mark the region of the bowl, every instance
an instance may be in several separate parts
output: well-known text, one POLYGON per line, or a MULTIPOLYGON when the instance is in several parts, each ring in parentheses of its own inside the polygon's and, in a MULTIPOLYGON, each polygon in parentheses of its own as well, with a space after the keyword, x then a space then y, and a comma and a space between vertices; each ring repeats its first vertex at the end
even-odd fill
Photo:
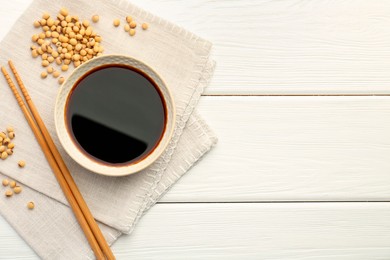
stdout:
POLYGON ((79 164, 92 172, 108 176, 124 176, 136 173, 151 165, 163 153, 171 139, 175 125, 175 107, 172 95, 167 85, 161 77, 152 68, 141 61, 131 57, 122 55, 104 55, 93 59, 86 62, 74 70, 60 88, 57 97, 55 105, 55 125, 57 134, 62 145, 71 158, 79 164), (141 71, 150 77, 155 82, 156 86, 160 91, 161 95, 165 102, 166 108, 166 115, 165 130, 160 140, 152 151, 140 160, 133 163, 116 165, 100 162, 85 154, 76 144, 73 138, 69 132, 66 123, 66 112, 67 101, 78 81, 91 71, 100 66, 119 65, 129 66, 141 71))

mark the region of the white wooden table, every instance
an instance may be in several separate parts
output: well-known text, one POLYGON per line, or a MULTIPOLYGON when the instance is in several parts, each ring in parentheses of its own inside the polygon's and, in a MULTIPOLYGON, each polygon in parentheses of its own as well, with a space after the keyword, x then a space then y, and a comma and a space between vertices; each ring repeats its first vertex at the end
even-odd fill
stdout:
MULTIPOLYGON (((199 111, 220 137, 219 145, 171 190, 140 222, 133 235, 121 238, 112 248, 119 259, 373 259, 390 259, 390 95, 390 2, 386 0, 341 0, 337 1, 303 0, 194 0, 188 1, 166 0, 132 0, 136 4, 179 24, 213 42, 217 68, 213 81, 200 102, 199 111)), ((0 220, 0 258, 37 259, 36 255, 4 220, 0 220)), ((0 9, 0 40, 32 0, 3 0, 0 9)))

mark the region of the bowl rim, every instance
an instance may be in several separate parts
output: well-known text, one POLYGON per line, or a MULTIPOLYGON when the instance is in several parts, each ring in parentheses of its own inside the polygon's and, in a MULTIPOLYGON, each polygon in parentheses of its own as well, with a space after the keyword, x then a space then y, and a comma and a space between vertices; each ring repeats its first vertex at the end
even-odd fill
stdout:
MULTIPOLYGON (((141 171, 148 167, 156 161, 166 149, 172 138, 176 124, 176 107, 172 93, 165 81, 151 66, 143 61, 128 55, 116 54, 107 54, 92 59, 85 62, 71 72, 58 90, 55 102, 54 113, 54 122, 57 136, 62 146, 68 155, 76 162, 83 167, 94 173, 101 175, 115 177, 132 175, 141 171), (156 84, 165 99, 165 103, 171 102, 173 107, 169 110, 172 115, 170 122, 165 125, 172 125, 170 131, 163 134, 164 138, 160 140, 156 147, 145 157, 138 162, 134 164, 118 166, 101 163, 96 162, 84 154, 76 147, 79 155, 76 156, 73 152, 70 152, 68 146, 63 139, 64 137, 60 133, 58 120, 60 119, 65 120, 65 115, 63 112, 61 117, 57 118, 57 112, 60 106, 58 105, 61 98, 61 92, 65 85, 71 77, 73 75, 81 68, 92 62, 97 61, 95 59, 108 58, 111 57, 119 57, 135 61, 145 66, 150 71, 149 73, 142 70, 145 73, 150 76, 150 72, 156 75, 165 87, 165 94, 161 89, 160 85, 156 84), (110 173, 105 170, 112 168, 124 170, 120 172, 110 173), (91 164, 86 164, 76 157, 81 156, 89 160, 91 164), (146 160, 151 157, 151 155, 155 156, 143 165, 137 167, 137 164, 146 160), (98 169, 92 167, 92 163, 94 166, 99 165, 98 169), (163 139, 166 140, 165 143, 161 143, 163 139), (161 148, 158 151, 157 148, 161 148)), ((79 77, 78 77, 76 81, 90 71, 98 67, 98 66, 89 69, 79 77)), ((69 95, 72 91, 68 91, 66 94, 66 99, 68 99, 69 95)), ((73 141, 67 129, 67 136, 73 141)), ((66 107, 62 108, 65 112, 66 107)), ((73 89, 74 85, 73 83, 71 90, 73 89)), ((164 131, 168 130, 166 126, 164 131)))

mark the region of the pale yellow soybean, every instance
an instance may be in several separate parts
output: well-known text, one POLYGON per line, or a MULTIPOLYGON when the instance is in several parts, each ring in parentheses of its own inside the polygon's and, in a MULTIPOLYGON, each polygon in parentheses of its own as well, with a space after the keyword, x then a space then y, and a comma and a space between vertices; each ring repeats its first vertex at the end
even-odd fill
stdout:
POLYGON ((46 24, 47 23, 45 19, 41 19, 40 22, 41 26, 45 26, 46 24))
POLYGON ((64 43, 68 43, 69 42, 69 38, 65 36, 63 37, 62 38, 61 42, 64 43))
POLYGON ((96 42, 94 42, 96 41, 92 38, 89 39, 89 44, 90 46, 94 46, 96 42))
POLYGON ((143 23, 142 25, 142 29, 145 30, 147 30, 149 26, 148 25, 147 23, 143 23))
POLYGON ((75 51, 80 51, 82 49, 82 45, 81 44, 77 44, 75 48, 77 50, 75 51))
POLYGON ((65 80, 64 77, 60 77, 58 80, 59 85, 60 84, 63 84, 65 80))
POLYGON ((73 37, 73 39, 76 38, 76 33, 72 31, 72 33, 71 31, 68 35, 68 37, 72 39, 73 37))
POLYGON ((50 28, 51 27, 54 25, 54 20, 52 18, 48 18, 47 20, 47 24, 50 28))
MULTIPOLYGON (((49 66, 49 64, 50 64, 48 60, 43 60, 42 62, 42 66, 45 67, 49 66)), ((41 75, 42 75, 42 74, 41 73, 41 75)), ((47 76, 47 75, 46 74, 46 76, 47 76)))
POLYGON ((54 61, 54 57, 53 56, 49 56, 47 60, 49 63, 53 63, 54 61))
POLYGON ((45 33, 40 33, 39 36, 40 39, 45 39, 46 36, 45 33))
POLYGON ((39 28, 41 26, 39 21, 34 21, 34 23, 33 24, 35 28, 39 28))
POLYGON ((69 15, 68 14, 65 18, 65 21, 69 23, 72 21, 72 17, 69 15))
POLYGON ((58 38, 59 37, 59 33, 55 31, 53 32, 52 32, 51 36, 54 38, 58 38))
POLYGON ((18 162, 18 166, 21 168, 25 167, 26 164, 24 160, 19 160, 18 162))
POLYGON ((131 23, 129 24, 131 28, 136 28, 137 25, 135 21, 131 21, 133 22, 129 22, 131 23))
POLYGON ((131 35, 129 36, 134 36, 136 33, 135 29, 130 29, 129 34, 131 35))
POLYGON ((15 138, 15 134, 12 130, 12 132, 9 132, 8 135, 10 139, 14 139, 15 138))
POLYGON ((15 181, 11 181, 9 185, 12 189, 13 188, 16 186, 16 182, 15 181))
POLYGON ((6 198, 7 197, 11 197, 13 194, 14 193, 10 190, 7 190, 5 193, 6 198))
POLYGON ((4 152, 6 150, 6 146, 2 145, 0 147, 0 153, 4 152))
POLYGON ((8 145, 11 141, 10 138, 6 137, 5 139, 4 137, 3 143, 4 145, 8 145))
POLYGON ((56 78, 58 78, 60 76, 60 72, 58 71, 54 71, 53 73, 53 77, 56 78))
POLYGON ((9 180, 7 179, 3 179, 2 182, 3 187, 4 186, 8 186, 9 184, 9 180))
POLYGON ((72 62, 71 61, 70 59, 64 59, 64 65, 68 65, 72 62))
POLYGON ((85 35, 90 36, 92 33, 92 28, 90 27, 88 27, 85 32, 85 35))
POLYGON ((44 14, 43 12, 42 18, 46 20, 50 18, 50 14, 46 12, 44 14))
POLYGON ((34 209, 35 206, 34 202, 31 201, 27 203, 28 210, 29 208, 30 210, 34 209))
POLYGON ((4 138, 3 139, 7 138, 7 136, 4 132, 0 132, 0 137, 4 138))
POLYGON ((47 68, 47 72, 50 74, 54 72, 54 70, 52 66, 50 66, 47 68))
POLYGON ((35 34, 32 36, 32 41, 35 42, 37 42, 38 38, 39 40, 39 35, 35 34))
POLYGON ((35 58, 39 56, 38 51, 36 50, 32 50, 32 57, 35 58))
POLYGON ((23 189, 19 186, 17 186, 13 188, 13 190, 15 194, 19 194, 22 190, 23 189))
MULTIPOLYGON (((41 47, 42 49, 42 51, 46 52, 47 51, 47 47, 46 43, 43 43, 41 47)), ((43 59, 47 59, 47 55, 46 53, 46 58, 43 59)))
POLYGON ((9 143, 7 147, 9 148, 7 149, 12 149, 16 146, 15 145, 14 143, 9 143))
POLYGON ((100 35, 96 35, 95 37, 95 41, 99 43, 102 41, 102 37, 100 35))
POLYGON ((133 22, 131 21, 133 20, 131 16, 127 16, 126 19, 127 23, 133 22))
POLYGON ((59 57, 56 58, 56 63, 57 65, 61 65, 62 63, 62 59, 59 57))
POLYGON ((72 57, 73 61, 79 61, 80 59, 80 55, 78 54, 76 54, 72 57))
POLYGON ((130 28, 130 26, 131 25, 127 24, 124 26, 124 30, 127 32, 129 32, 130 28))
POLYGON ((63 8, 60 9, 60 14, 63 16, 67 16, 69 12, 68 11, 67 9, 63 7, 63 8))
POLYGON ((118 19, 114 19, 113 24, 116 28, 117 27, 120 25, 120 20, 118 19))
POLYGON ((97 15, 93 15, 92 17, 92 21, 95 23, 97 23, 99 20, 99 16, 97 15))
POLYGON ((64 64, 63 66, 62 64, 61 70, 63 71, 67 71, 69 67, 68 65, 64 64))
POLYGON ((48 75, 46 71, 43 71, 41 74, 41 78, 45 79, 47 76, 48 75))
POLYGON ((12 155, 13 154, 13 150, 11 149, 7 149, 6 151, 8 155, 12 155))
POLYGON ((84 36, 85 34, 86 29, 84 29, 88 27, 82 27, 79 32, 80 35, 84 36))
POLYGON ((57 19, 60 21, 63 21, 65 19, 65 15, 64 17, 61 13, 57 15, 57 19))
POLYGON ((71 38, 69 43, 74 46, 77 44, 77 40, 73 38, 71 38))

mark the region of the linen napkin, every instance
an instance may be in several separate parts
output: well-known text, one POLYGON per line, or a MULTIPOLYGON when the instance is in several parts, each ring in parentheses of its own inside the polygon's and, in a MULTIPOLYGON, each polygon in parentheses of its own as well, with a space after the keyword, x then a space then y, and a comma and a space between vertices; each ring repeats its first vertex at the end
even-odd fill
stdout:
MULTIPOLYGON (((203 120, 193 112, 203 90, 208 84, 214 68, 214 62, 209 59, 211 44, 193 34, 143 10, 125 1, 49 0, 35 0, 14 25, 11 31, 0 44, 0 64, 5 65, 8 59, 12 59, 24 81, 45 123, 93 214, 100 223, 103 232, 109 243, 113 243, 122 233, 130 233, 141 216, 149 208, 196 162, 217 142, 216 137, 203 120), (96 32, 102 36, 105 54, 123 54, 132 56, 145 62, 155 69, 164 79, 170 88, 175 99, 177 111, 177 125, 171 142, 165 152, 153 165, 139 173, 129 176, 116 178, 103 176, 92 173, 75 163, 63 150, 55 133, 53 112, 58 86, 55 80, 49 77, 43 81, 40 77, 41 68, 39 59, 32 59, 29 49, 32 34, 39 31, 31 26, 34 19, 39 19, 43 11, 55 16, 61 7, 67 7, 72 15, 77 15, 82 19, 88 19, 94 14, 100 14, 100 22, 93 25, 96 32), (138 30, 136 37, 131 37, 121 28, 112 27, 112 21, 116 18, 123 18, 129 14, 139 23, 147 22, 151 27, 146 31, 138 30)), ((77 259, 94 258, 88 245, 46 160, 3 78, 0 78, 0 84, 4 88, 0 93, 3 108, 0 110, 1 126, 12 125, 16 128, 15 153, 10 158, 0 163, 1 178, 6 176, 16 180, 24 186, 24 192, 11 198, 0 200, 0 212, 43 259, 77 259), (26 204, 29 200, 35 201, 36 207, 33 211, 27 211, 26 204), (16 163, 20 158, 28 162, 25 168, 19 169, 16 163)))

